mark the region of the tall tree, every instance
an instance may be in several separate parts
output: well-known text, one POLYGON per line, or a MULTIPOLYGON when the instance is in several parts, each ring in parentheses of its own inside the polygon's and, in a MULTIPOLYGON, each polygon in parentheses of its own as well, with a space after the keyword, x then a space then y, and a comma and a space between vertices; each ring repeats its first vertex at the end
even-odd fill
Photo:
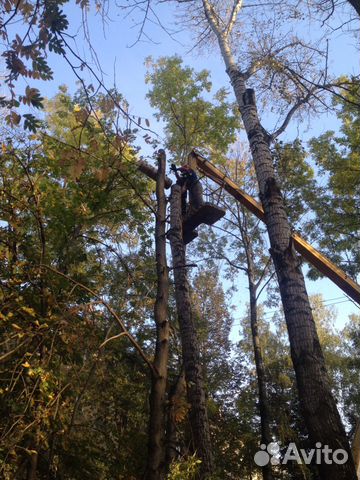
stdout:
MULTIPOLYGON (((267 445, 272 441, 271 428, 271 416, 267 389, 267 378, 260 338, 258 312, 258 301, 259 297, 271 279, 272 275, 269 256, 264 253, 264 231, 257 220, 243 207, 230 196, 223 193, 221 200, 227 211, 227 215, 219 231, 220 237, 218 241, 211 238, 204 246, 206 252, 216 258, 225 260, 229 277, 233 279, 240 273, 246 273, 249 294, 249 324, 251 328, 251 332, 258 389, 258 403, 260 419, 260 431, 261 443, 267 445)), ((256 182, 253 169, 249 161, 232 151, 226 165, 229 175, 252 196, 256 190, 256 182)), ((264 480, 272 479, 271 464, 267 464, 262 468, 264 480)))
MULTIPOLYGON (((258 320, 260 336, 260 344, 263 352, 268 384, 268 397, 273 423, 273 441, 278 442, 283 452, 292 441, 297 447, 306 449, 310 448, 311 443, 302 417, 296 389, 296 379, 291 364, 290 349, 285 326, 283 322, 283 312, 274 308, 272 312, 264 310, 264 305, 260 304, 258 310, 258 320)), ((336 312, 333 306, 326 306, 322 295, 312 295, 310 299, 321 343, 329 370, 331 386, 338 400, 339 406, 343 412, 351 410, 343 407, 342 398, 347 395, 345 384, 353 384, 342 379, 349 371, 344 361, 343 342, 344 334, 334 327, 336 312)), ((249 370, 245 376, 246 388, 240 393, 239 408, 247 409, 252 408, 254 418, 257 410, 255 393, 256 389, 255 375, 253 369, 253 353, 251 333, 248 319, 250 314, 249 310, 241 321, 240 349, 245 357, 243 364, 249 370), (247 390, 251 391, 253 395, 244 396, 247 390)), ((273 466, 275 478, 280 475, 286 478, 319 478, 316 465, 306 465, 291 461, 284 465, 273 466)), ((248 424, 249 435, 253 438, 256 434, 257 425, 248 424)))
POLYGON ((188 66, 183 65, 182 59, 176 55, 172 57, 162 57, 155 62, 148 62, 149 70, 145 81, 152 87, 147 95, 153 108, 154 107, 159 111, 155 115, 157 119, 165 121, 166 145, 172 155, 180 162, 187 163, 187 156, 194 147, 216 157, 218 161, 225 158, 228 147, 236 138, 236 131, 239 127, 239 117, 231 103, 227 101, 228 94, 224 88, 214 93, 212 100, 206 99, 210 94, 212 87, 211 78, 209 72, 205 70, 198 72, 188 66))
POLYGON ((157 207, 155 227, 155 245, 157 280, 157 293, 154 308, 154 317, 156 324, 156 345, 153 365, 156 369, 152 376, 152 388, 150 398, 149 452, 146 479, 151 480, 164 478, 165 462, 165 435, 167 398, 166 394, 167 386, 167 376, 169 349, 169 336, 170 330, 168 313, 169 282, 166 255, 166 209, 167 203, 165 193, 166 158, 164 150, 160 150, 158 154, 158 169, 156 187, 157 207))
POLYGON ((214 472, 214 463, 212 450, 203 375, 200 354, 199 343, 194 321, 189 288, 185 251, 182 235, 181 190, 180 185, 174 185, 171 190, 170 215, 170 227, 169 238, 172 252, 176 303, 181 339, 185 378, 187 385, 187 395, 190 406, 189 412, 192 434, 193 449, 201 461, 201 478, 205 479, 210 477, 214 472))
MULTIPOLYGON (((302 272, 296 255, 291 243, 291 229, 286 213, 284 202, 276 177, 269 143, 271 139, 261 124, 257 109, 254 90, 247 88, 247 82, 252 72, 236 61, 231 44, 233 30, 239 18, 243 5, 240 0, 233 2, 231 7, 221 10, 221 6, 209 0, 203 0, 198 7, 202 9, 202 17, 215 36, 232 85, 250 146, 254 163, 271 246, 271 255, 275 266, 290 339, 292 359, 297 378, 298 389, 305 419, 313 444, 319 441, 323 444, 329 444, 330 448, 335 449, 340 445, 349 455, 350 461, 343 465, 331 464, 323 464, 319 466, 322 478, 356 479, 356 475, 349 448, 349 444, 330 387, 324 359, 315 326, 302 272)), ((308 100, 309 96, 305 95, 293 106, 278 133, 283 130, 296 109, 308 100)))
MULTIPOLYGON (((143 360, 149 361, 141 344, 146 338, 143 325, 150 312, 146 304, 146 290, 142 281, 133 281, 147 266, 148 235, 144 230, 147 212, 141 199, 148 196, 147 183, 138 179, 134 158, 129 146, 123 145, 123 156, 110 143, 117 137, 111 130, 104 134, 103 129, 112 124, 105 111, 101 125, 62 90, 53 102, 55 113, 49 113, 47 129, 30 138, 11 135, 5 126, 2 132, 1 193, 3 200, 1 207, 1 276, 2 318, 1 331, 4 341, 1 346, 1 476, 6 479, 47 478, 55 475, 76 478, 119 475, 122 471, 127 478, 143 468, 141 454, 132 466, 126 464, 124 457, 113 443, 124 442, 131 451, 142 450, 146 440, 140 426, 146 422, 146 408, 142 405, 146 396, 148 371, 143 368, 143 360), (138 418, 125 413, 130 404, 138 411, 138 418), (95 441, 99 432, 105 440, 102 445, 95 441), (118 335, 113 335, 114 321, 121 330, 118 335), (138 430, 132 441, 128 430, 138 430), (127 321, 131 323, 133 336, 126 328, 127 321), (131 185, 137 183, 136 196, 131 185), (133 391, 136 384, 140 384, 138 392, 133 391), (84 435, 87 430, 97 435, 84 435)), ((106 99, 99 97, 98 107, 100 116, 100 104, 106 99)))
MULTIPOLYGON (((186 162, 188 153, 195 145, 199 148, 223 158, 229 145, 235 138, 235 131, 239 124, 238 117, 233 111, 232 107, 226 100, 226 91, 216 92, 214 102, 206 101, 206 94, 212 89, 208 72, 204 71, 197 73, 192 69, 182 65, 182 60, 178 57, 160 58, 155 64, 149 62, 150 70, 146 80, 152 85, 148 96, 152 105, 158 109, 157 118, 165 120, 166 144, 175 160, 179 162, 186 162)), ((193 431, 193 443, 202 461, 201 467, 204 475, 213 470, 212 452, 205 453, 210 449, 210 441, 204 389, 203 367, 205 358, 200 355, 200 346, 197 339, 202 322, 208 323, 206 316, 196 321, 189 299, 180 305, 179 297, 185 288, 182 282, 187 282, 185 267, 181 279, 180 277, 186 257, 182 262, 175 256, 176 248, 180 248, 180 242, 175 246, 172 226, 169 237, 172 245, 175 284, 176 288, 175 295, 177 301, 183 356, 185 377, 187 382, 189 404, 191 405, 190 413, 191 427, 193 431), (197 396, 201 394, 201 403, 197 396), (195 384, 194 389, 189 386, 195 384), (199 428, 204 432, 198 432, 199 428)))

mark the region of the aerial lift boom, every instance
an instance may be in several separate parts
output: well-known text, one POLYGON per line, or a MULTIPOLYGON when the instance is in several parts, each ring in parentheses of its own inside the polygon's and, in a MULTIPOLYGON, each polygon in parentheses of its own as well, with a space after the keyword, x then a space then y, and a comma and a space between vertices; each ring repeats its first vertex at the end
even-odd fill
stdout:
MULTIPOLYGON (((347 295, 360 305, 360 286, 355 282, 344 272, 325 257, 297 234, 293 232, 292 236, 294 247, 305 259, 336 284, 347 295)), ((241 190, 239 186, 207 160, 195 151, 189 154, 189 162, 193 164, 194 160, 200 172, 222 187, 263 222, 265 221, 264 211, 260 203, 252 197, 241 190)))

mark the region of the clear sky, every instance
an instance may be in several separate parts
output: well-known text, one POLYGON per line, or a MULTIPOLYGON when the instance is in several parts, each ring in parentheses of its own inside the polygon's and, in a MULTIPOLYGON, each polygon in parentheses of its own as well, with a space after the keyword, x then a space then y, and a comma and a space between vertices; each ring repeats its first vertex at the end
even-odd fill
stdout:
MULTIPOLYGON (((186 30, 178 31, 172 38, 158 25, 148 21, 145 32, 153 41, 144 39, 136 43, 140 26, 137 23, 139 19, 134 12, 125 17, 125 12, 114 7, 115 2, 110 1, 111 7, 107 23, 103 25, 99 15, 89 14, 88 22, 91 41, 104 74, 104 81, 107 87, 113 86, 114 82, 130 104, 130 113, 151 120, 151 126, 161 137, 162 133, 161 125, 156 123, 152 110, 145 98, 148 87, 144 81, 146 70, 144 63, 146 56, 152 56, 155 60, 160 56, 181 55, 186 63, 198 70, 205 68, 210 70, 215 89, 225 86, 229 88, 229 82, 221 59, 216 48, 211 51, 199 53, 191 50, 192 40, 186 30)), ((330 58, 329 62, 332 72, 336 74, 359 74, 359 61, 355 36, 340 31, 335 31, 329 45, 330 58)), ((342 291, 327 279, 315 282, 307 282, 309 293, 322 293, 325 300, 329 299, 329 303, 336 303, 339 315, 339 325, 343 324, 349 313, 359 313, 359 309, 350 302, 337 303, 345 299, 342 291)), ((76 88, 74 74, 63 58, 51 55, 50 63, 54 71, 54 80, 50 82, 41 82, 40 89, 48 97, 54 96, 60 84, 67 84, 72 94, 76 88)), ((306 125, 290 125, 285 138, 293 139, 299 134, 302 139, 307 139, 328 129, 336 129, 337 124, 334 115, 325 115, 306 125)), ((87 43, 83 39, 80 8, 72 3, 65 8, 71 27, 69 33, 77 33, 76 47, 80 56, 91 62, 91 57, 87 43)), ((162 24, 172 31, 180 29, 172 24, 175 17, 173 6, 164 3, 159 5, 158 10, 162 24)), ((247 300, 246 282, 239 279, 239 303, 244 304, 247 300)), ((239 309, 234 317, 240 317, 243 309, 239 309)), ((153 152, 144 150, 143 154, 151 156, 153 152)), ((341 21, 334 19, 334 28, 341 21)), ((86 78, 86 70, 81 73, 86 78)))

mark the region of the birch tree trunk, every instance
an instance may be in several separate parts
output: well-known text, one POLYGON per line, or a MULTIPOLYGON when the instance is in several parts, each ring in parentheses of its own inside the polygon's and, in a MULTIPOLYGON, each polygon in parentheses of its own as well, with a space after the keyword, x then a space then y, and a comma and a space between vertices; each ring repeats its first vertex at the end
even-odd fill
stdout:
POLYGON ((155 238, 156 267, 157 277, 157 293, 154 308, 154 316, 157 333, 155 355, 153 364, 157 373, 152 375, 152 381, 150 399, 150 411, 148 453, 146 480, 161 480, 165 474, 165 445, 166 407, 167 399, 166 395, 168 362, 169 342, 168 302, 169 292, 169 281, 166 254, 166 238, 165 234, 166 224, 166 210, 165 181, 166 159, 164 150, 159 150, 158 167, 156 183, 157 213, 156 211, 155 238))
POLYGON ((271 246, 270 250, 276 271, 288 330, 292 359, 297 380, 299 396, 305 421, 314 448, 317 442, 328 446, 333 450, 342 449, 348 453, 348 461, 341 465, 333 462, 329 464, 323 461, 318 467, 322 480, 356 480, 356 474, 347 437, 331 390, 321 347, 319 341, 299 261, 291 242, 291 229, 285 210, 283 198, 276 180, 268 138, 260 122, 256 106, 254 91, 246 88, 246 75, 239 68, 231 52, 229 37, 238 12, 242 5, 242 1, 235 1, 233 10, 227 26, 223 28, 224 22, 220 23, 219 16, 215 14, 214 7, 208 0, 202 0, 205 15, 212 30, 216 36, 237 101, 250 146, 254 163, 271 246))
POLYGON ((180 330, 184 368, 187 387, 187 395, 190 406, 190 419, 193 441, 193 446, 201 462, 201 479, 206 479, 213 473, 214 469, 209 426, 205 393, 198 341, 191 308, 189 286, 187 278, 185 248, 182 237, 181 194, 181 189, 180 185, 174 185, 171 190, 170 213, 170 220, 171 228, 168 236, 170 241, 173 261, 176 305, 180 330))

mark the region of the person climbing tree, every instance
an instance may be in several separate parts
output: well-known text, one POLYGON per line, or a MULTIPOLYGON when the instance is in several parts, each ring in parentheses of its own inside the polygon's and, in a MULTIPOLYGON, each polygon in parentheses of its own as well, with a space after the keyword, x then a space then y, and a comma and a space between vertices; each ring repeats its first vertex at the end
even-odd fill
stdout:
POLYGON ((182 209, 182 213, 183 217, 188 213, 192 211, 200 208, 203 204, 203 193, 201 184, 195 171, 187 164, 180 167, 176 167, 176 165, 172 164, 171 169, 175 174, 177 180, 177 184, 181 186, 182 190, 181 197, 182 209), (189 191, 189 208, 187 208, 187 191, 189 191))

